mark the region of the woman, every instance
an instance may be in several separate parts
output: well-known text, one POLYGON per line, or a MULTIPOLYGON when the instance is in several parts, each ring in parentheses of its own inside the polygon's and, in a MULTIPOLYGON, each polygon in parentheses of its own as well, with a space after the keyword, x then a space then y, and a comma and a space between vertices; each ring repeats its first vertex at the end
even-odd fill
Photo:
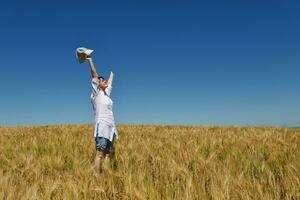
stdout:
POLYGON ((114 75, 112 71, 107 82, 103 77, 98 75, 94 66, 92 58, 88 54, 84 54, 84 58, 89 62, 90 67, 92 79, 92 90, 91 99, 95 115, 95 125, 94 134, 96 149, 96 155, 94 163, 94 167, 97 175, 99 175, 100 171, 101 162, 107 155, 108 159, 113 148, 114 138, 118 138, 117 130, 115 124, 114 117, 112 109, 113 105, 113 102, 110 97, 114 75))

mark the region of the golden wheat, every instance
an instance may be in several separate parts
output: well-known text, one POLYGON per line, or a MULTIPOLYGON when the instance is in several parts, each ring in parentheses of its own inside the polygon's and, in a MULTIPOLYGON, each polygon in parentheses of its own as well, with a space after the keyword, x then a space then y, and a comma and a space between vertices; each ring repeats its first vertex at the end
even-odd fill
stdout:
POLYGON ((300 199, 300 129, 276 128, 209 127, 161 126, 140 126, 126 125, 118 126, 120 140, 115 142, 115 157, 108 163, 104 163, 104 171, 100 177, 96 177, 92 168, 95 151, 92 125, 58 125, 56 126, 7 127, 0 127, 0 199, 145 199, 287 199, 300 199))

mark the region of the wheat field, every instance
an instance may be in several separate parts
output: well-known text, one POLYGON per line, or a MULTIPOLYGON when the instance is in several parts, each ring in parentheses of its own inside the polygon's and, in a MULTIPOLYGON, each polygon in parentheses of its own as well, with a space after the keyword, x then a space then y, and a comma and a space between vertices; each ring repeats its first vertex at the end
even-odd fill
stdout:
POLYGON ((155 200, 160 199, 300 199, 300 129, 286 128, 203 127, 185 126, 164 126, 122 125, 118 126, 120 140, 115 142, 115 151, 113 159, 103 161, 103 172, 97 178, 92 168, 95 151, 92 125, 54 125, 48 126, 14 127, 0 127, 0 199, 145 199, 155 200))

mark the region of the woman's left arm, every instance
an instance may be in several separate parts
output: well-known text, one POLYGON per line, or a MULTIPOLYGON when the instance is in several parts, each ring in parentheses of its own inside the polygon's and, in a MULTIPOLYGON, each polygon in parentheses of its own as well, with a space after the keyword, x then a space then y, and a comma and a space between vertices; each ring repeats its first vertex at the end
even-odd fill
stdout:
POLYGON ((108 81, 108 85, 112 86, 113 81, 114 77, 114 74, 111 70, 110 75, 108 81))

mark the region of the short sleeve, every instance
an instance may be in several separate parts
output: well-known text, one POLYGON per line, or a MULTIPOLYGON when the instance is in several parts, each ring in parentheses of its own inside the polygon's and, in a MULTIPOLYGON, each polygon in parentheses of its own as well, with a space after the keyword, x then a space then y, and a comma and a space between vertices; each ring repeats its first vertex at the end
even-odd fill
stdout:
POLYGON ((109 96, 110 96, 112 88, 112 86, 111 85, 107 85, 109 86, 105 89, 105 93, 109 96))
POLYGON ((99 92, 99 80, 97 78, 93 78, 91 83, 92 87, 92 92, 93 96, 96 96, 99 92))

